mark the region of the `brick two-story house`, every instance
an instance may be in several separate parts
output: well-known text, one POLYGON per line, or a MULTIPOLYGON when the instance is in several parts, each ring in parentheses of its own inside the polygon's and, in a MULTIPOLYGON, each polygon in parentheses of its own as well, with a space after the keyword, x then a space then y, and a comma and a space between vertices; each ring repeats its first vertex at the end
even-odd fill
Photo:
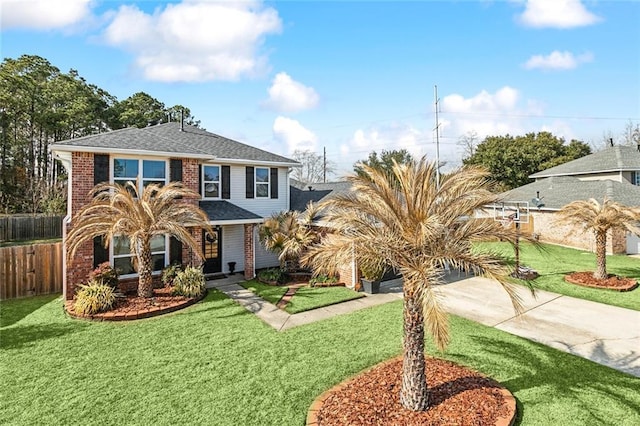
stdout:
MULTIPOLYGON (((503 194, 506 201, 528 201, 540 197, 542 205, 538 208, 532 202, 528 224, 523 225, 525 230, 538 234, 542 241, 565 245, 595 251, 595 239, 592 232, 586 233, 573 227, 556 223, 554 213, 572 201, 594 198, 602 202, 604 197, 630 207, 640 207, 640 146, 621 146, 617 145, 531 175, 536 181, 511 190, 503 194)), ((622 253, 635 254, 640 253, 640 238, 623 230, 616 229, 609 232, 607 252, 612 253, 622 253)))
MULTIPOLYGON (((73 226, 73 216, 90 200, 89 192, 96 183, 107 182, 124 183, 128 181, 137 182, 141 187, 152 182, 182 181, 184 185, 200 194, 202 198, 194 201, 208 214, 215 235, 205 234, 200 229, 192 231, 195 238, 202 244, 205 274, 227 273, 232 264, 248 278, 253 278, 256 269, 278 265, 277 256, 266 251, 258 241, 256 226, 273 213, 290 209, 289 170, 300 165, 295 161, 197 128, 179 123, 168 123, 142 128, 130 128, 58 142, 50 148, 68 171, 68 206, 64 226, 65 235, 73 226)), ((107 260, 121 271, 121 279, 136 278, 127 244, 111 244, 107 251, 97 238, 93 243, 86 243, 77 253, 71 265, 64 265, 64 295, 71 300, 77 285, 85 281, 88 273, 97 265, 107 260)), ((171 262, 198 263, 195 255, 174 238, 158 237, 152 243, 154 270, 158 272, 171 262)))

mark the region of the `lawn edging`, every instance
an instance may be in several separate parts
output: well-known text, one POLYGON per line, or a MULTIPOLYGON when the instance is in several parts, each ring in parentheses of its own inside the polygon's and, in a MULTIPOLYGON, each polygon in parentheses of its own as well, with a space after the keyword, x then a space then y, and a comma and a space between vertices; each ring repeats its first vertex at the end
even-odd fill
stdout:
POLYGON ((202 295, 182 301, 173 302, 169 305, 164 307, 151 307, 133 312, 122 313, 110 311, 97 313, 92 315, 88 315, 76 313, 73 309, 73 300, 66 300, 63 308, 66 314, 74 318, 95 321, 128 321, 149 318, 181 310, 202 300, 207 296, 208 292, 206 288, 202 295))

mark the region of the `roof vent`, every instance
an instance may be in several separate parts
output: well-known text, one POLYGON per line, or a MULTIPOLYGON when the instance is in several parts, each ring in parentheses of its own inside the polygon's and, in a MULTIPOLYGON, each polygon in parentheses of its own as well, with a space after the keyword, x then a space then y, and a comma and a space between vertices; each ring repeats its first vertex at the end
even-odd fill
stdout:
POLYGON ((614 143, 613 138, 610 138, 609 141, 611 147, 615 146, 614 145, 614 143))
POLYGON ((181 112, 180 130, 181 131, 183 132, 184 130, 184 109, 182 109, 181 112))
POLYGON ((310 185, 309 184, 308 189, 309 191, 313 191, 313 187, 310 185))

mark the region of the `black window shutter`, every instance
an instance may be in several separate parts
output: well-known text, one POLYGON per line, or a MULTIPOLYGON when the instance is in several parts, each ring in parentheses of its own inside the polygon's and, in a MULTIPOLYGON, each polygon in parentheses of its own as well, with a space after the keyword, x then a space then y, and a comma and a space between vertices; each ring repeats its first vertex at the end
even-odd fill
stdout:
POLYGON ((178 240, 178 239, 174 237, 170 237, 170 254, 169 263, 171 264, 175 263, 182 264, 182 242, 178 240))
POLYGON ((171 159, 170 162, 170 181, 173 182, 177 182, 182 181, 182 160, 180 159, 171 159))
POLYGON ((102 237, 98 236, 93 239, 93 249, 94 253, 93 260, 93 267, 95 268, 101 263, 109 261, 109 254, 108 249, 105 248, 102 242, 102 237))
POLYGON ((278 198, 278 169, 276 168, 271 168, 270 171, 270 196, 273 200, 278 198))
POLYGON ((221 177, 222 183, 221 181, 222 191, 222 199, 230 199, 230 166, 222 166, 221 169, 221 177))
POLYGON ((204 197, 203 186, 202 188, 203 170, 201 163, 198 167, 198 190, 197 192, 201 194, 202 197, 204 197))
POLYGON ((109 155, 95 154, 94 157, 94 185, 104 182, 109 182, 109 155))
POLYGON ((249 166, 247 167, 246 168, 246 198, 254 198, 254 167, 249 166))

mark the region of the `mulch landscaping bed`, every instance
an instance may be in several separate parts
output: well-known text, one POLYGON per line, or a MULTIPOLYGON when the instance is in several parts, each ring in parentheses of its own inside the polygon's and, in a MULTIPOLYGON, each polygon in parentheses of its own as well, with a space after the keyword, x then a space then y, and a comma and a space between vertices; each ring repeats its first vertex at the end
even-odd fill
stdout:
POLYGON ((149 298, 138 297, 137 294, 128 294, 123 297, 117 297, 114 308, 106 312, 99 313, 92 315, 84 315, 78 314, 73 311, 73 301, 67 301, 65 305, 65 309, 71 316, 97 320, 117 321, 122 320, 130 320, 146 318, 175 311, 191 305, 202 299, 204 295, 199 298, 190 298, 182 296, 176 296, 172 295, 173 287, 161 287, 153 290, 153 297, 149 298))
POLYGON ((389 425, 511 425, 515 419, 516 407, 514 396, 497 382, 480 374, 457 364, 437 358, 426 358, 426 373, 431 407, 425 412, 416 412, 403 408, 399 401, 401 382, 402 359, 399 357, 379 365, 331 389, 320 396, 311 407, 306 425, 330 426, 389 425))
POLYGON ((565 276, 565 280, 570 283, 587 287, 606 289, 623 292, 632 290, 639 286, 635 279, 622 277, 610 274, 606 280, 600 280, 593 277, 593 272, 576 272, 565 276))

